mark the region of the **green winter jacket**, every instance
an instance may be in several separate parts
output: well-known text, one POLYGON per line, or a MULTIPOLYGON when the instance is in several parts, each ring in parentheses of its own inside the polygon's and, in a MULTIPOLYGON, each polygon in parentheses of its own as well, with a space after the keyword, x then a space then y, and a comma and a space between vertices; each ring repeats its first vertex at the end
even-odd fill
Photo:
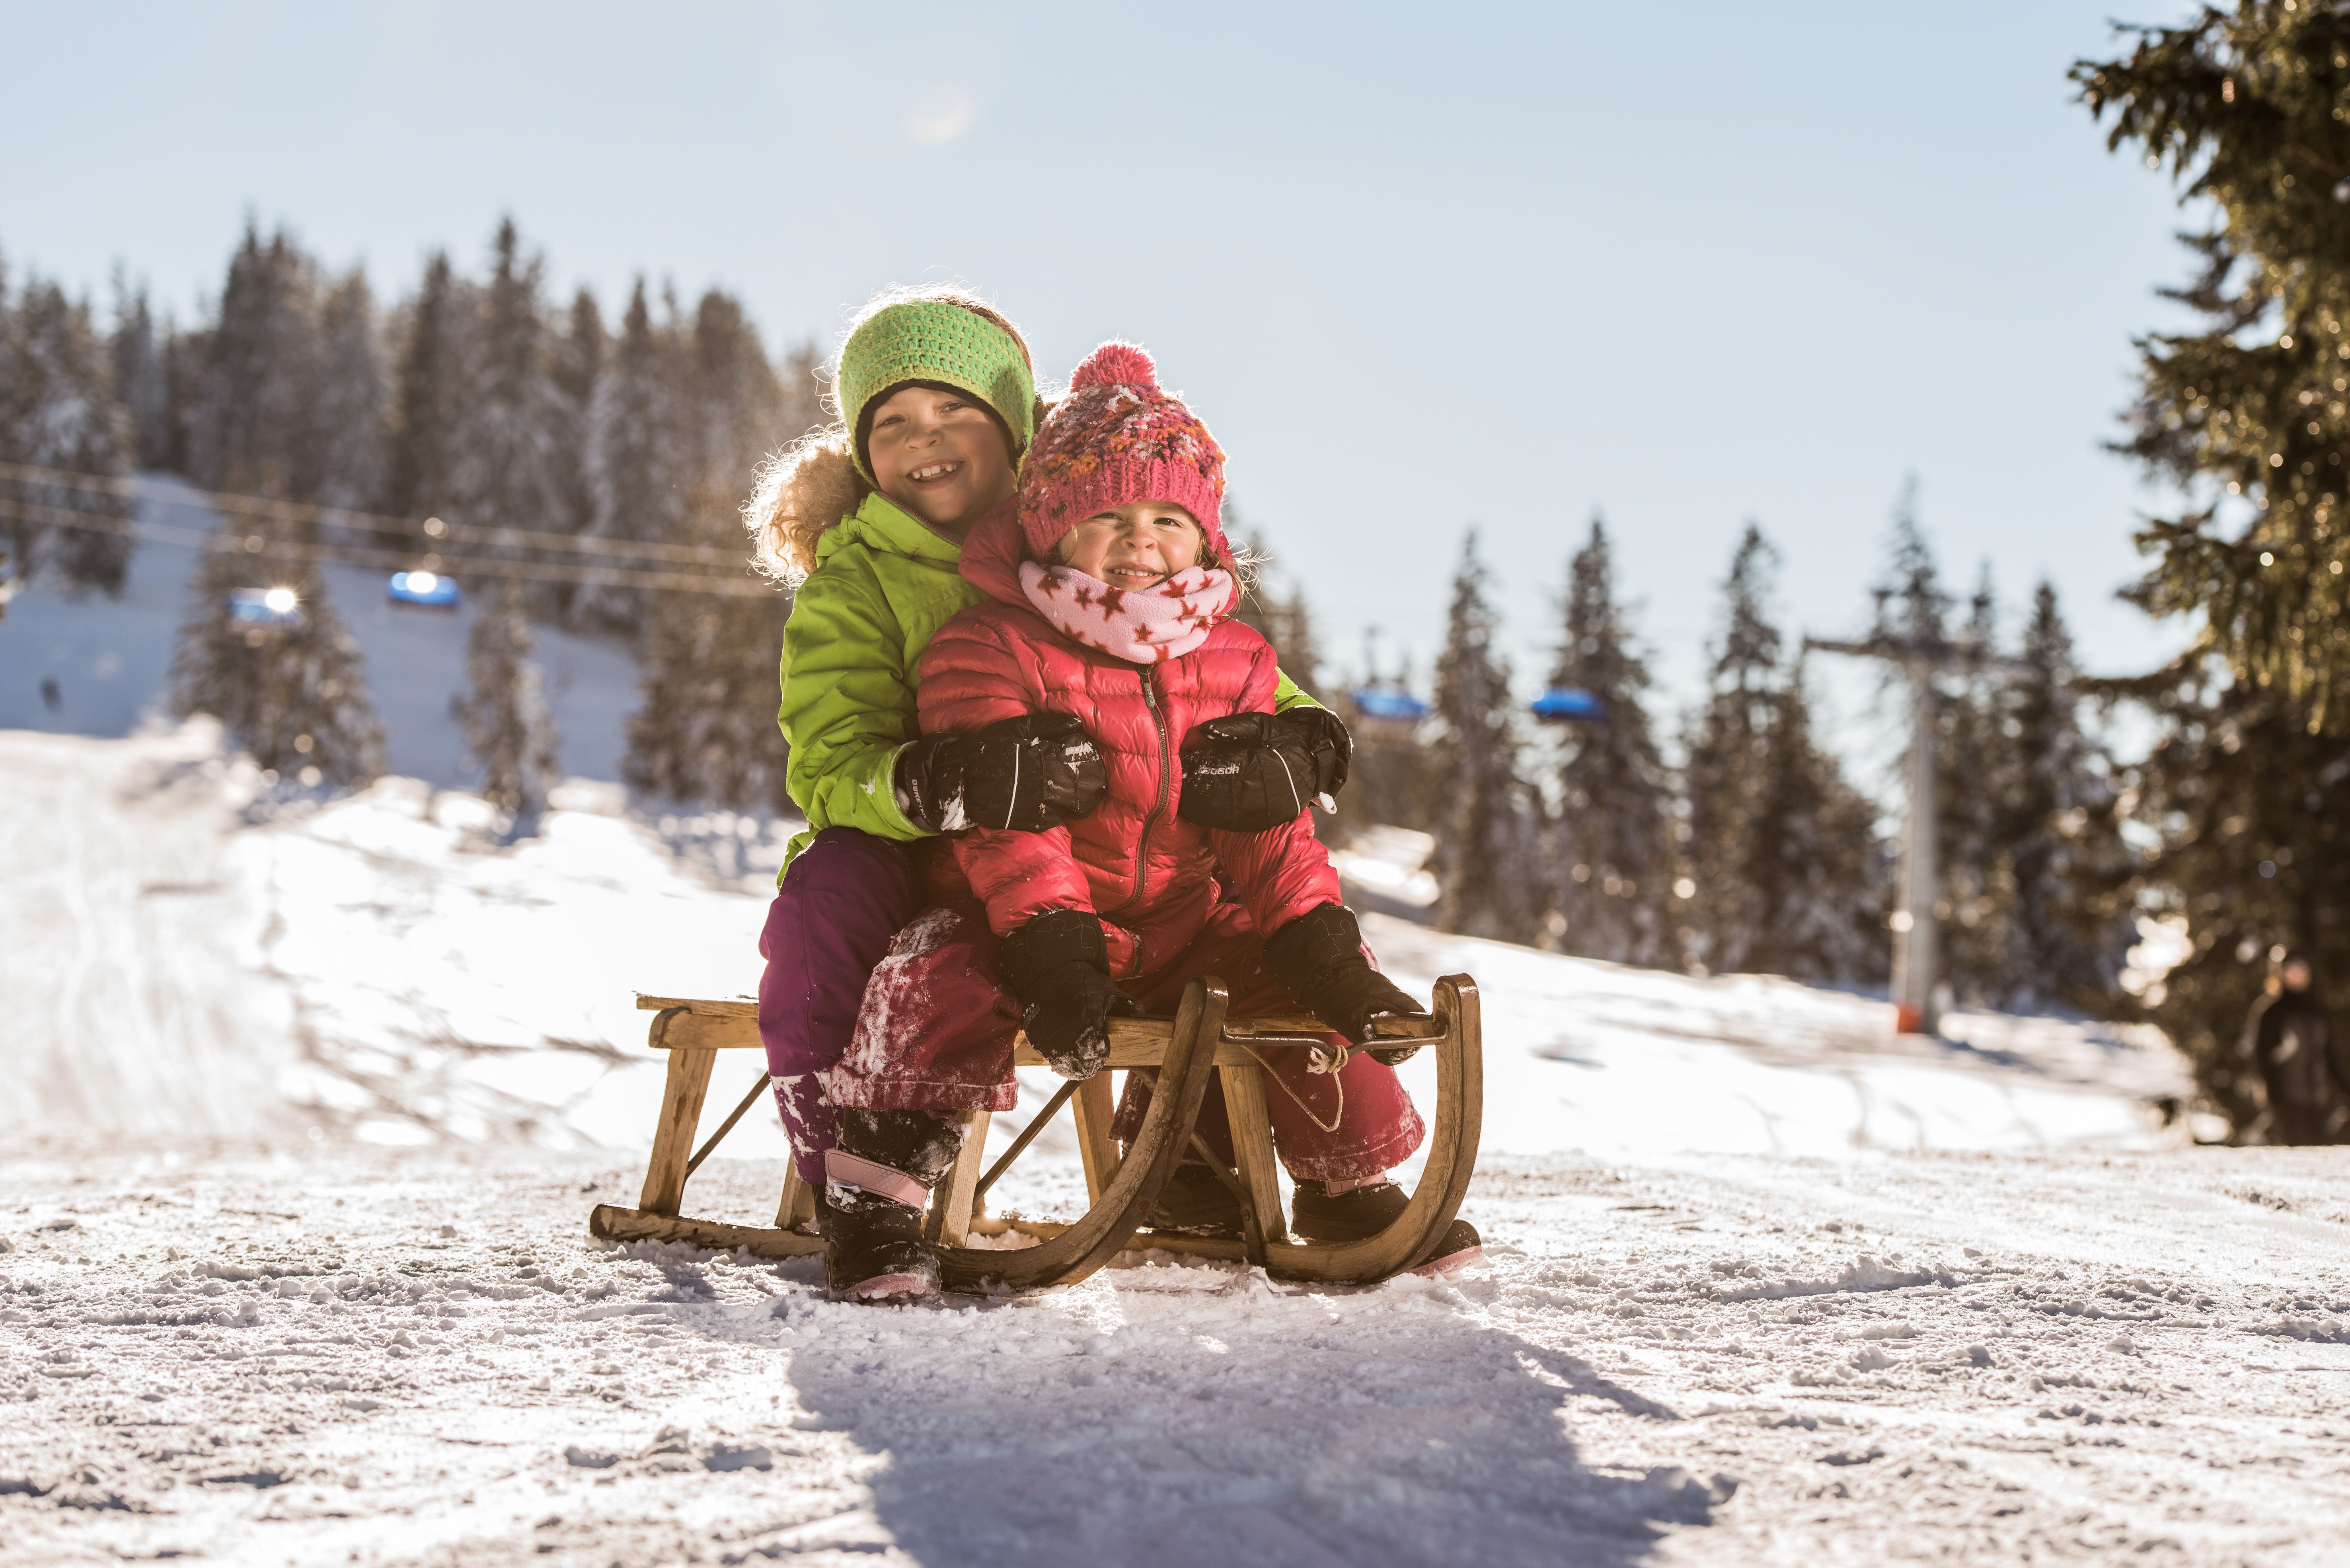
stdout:
MULTIPOLYGON (((895 796, 894 770, 898 753, 918 736, 919 659, 947 619, 988 597, 959 574, 960 546, 876 492, 818 540, 816 567, 799 587, 785 628, 778 720, 790 749, 786 787, 809 824, 788 846, 785 866, 824 827, 848 826, 899 842, 931 836, 905 817, 895 796)), ((1276 694, 1277 710, 1314 701, 1283 675, 1276 694)))

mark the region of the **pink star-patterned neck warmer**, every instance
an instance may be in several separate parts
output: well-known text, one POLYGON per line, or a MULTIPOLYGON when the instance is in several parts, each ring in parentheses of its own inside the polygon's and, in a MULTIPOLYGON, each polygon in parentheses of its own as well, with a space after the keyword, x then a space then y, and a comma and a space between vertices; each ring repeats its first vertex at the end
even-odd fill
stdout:
POLYGON ((1067 565, 1046 566, 1032 560, 1019 564, 1020 582, 1029 602, 1055 629, 1079 644, 1137 664, 1152 665, 1191 653, 1203 643, 1212 628, 1238 605, 1238 587, 1231 573, 1201 566, 1187 568, 1146 589, 1116 588, 1067 565))

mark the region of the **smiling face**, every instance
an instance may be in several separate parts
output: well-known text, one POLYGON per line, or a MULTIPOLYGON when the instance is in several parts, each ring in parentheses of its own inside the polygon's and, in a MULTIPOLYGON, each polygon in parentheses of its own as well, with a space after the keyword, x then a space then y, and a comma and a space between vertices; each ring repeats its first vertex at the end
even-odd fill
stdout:
POLYGON ((981 516, 1012 494, 1015 478, 1007 440, 993 413, 967 392, 919 384, 901 387, 873 408, 867 440, 867 457, 883 495, 942 531, 960 536, 981 516))
POLYGON ((1147 588, 1200 563, 1205 540, 1201 529, 1184 507, 1164 503, 1135 503, 1106 510, 1076 524, 1055 546, 1053 558, 1110 586, 1124 588, 1147 588))

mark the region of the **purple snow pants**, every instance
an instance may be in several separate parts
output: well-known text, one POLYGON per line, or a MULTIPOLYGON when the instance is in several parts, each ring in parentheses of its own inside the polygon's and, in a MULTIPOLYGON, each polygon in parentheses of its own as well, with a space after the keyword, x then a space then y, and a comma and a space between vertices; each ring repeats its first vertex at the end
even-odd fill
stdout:
POLYGON ((837 1114, 820 1091, 818 1075, 837 1063, 851 1043, 870 974, 889 950, 893 938, 920 909, 921 882, 905 846, 850 827, 823 829, 789 865, 770 908, 759 945, 765 965, 759 990, 758 1022, 780 1112, 802 1177, 818 1186, 824 1181, 824 1155, 835 1143, 837 1114))

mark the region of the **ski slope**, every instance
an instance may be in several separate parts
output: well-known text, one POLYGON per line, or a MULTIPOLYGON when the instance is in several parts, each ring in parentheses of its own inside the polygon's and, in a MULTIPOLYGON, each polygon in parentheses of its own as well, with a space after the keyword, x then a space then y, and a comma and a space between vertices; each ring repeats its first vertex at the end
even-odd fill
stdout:
MULTIPOLYGON (((0 986, 11 1002, 0 1123, 0 1565, 186 1557, 243 1563, 2332 1563, 2350 1518, 2339 1392, 2350 1366, 2350 1165, 2338 1151, 2196 1148, 2149 1106, 2186 1084, 2159 1041, 2063 1021, 1960 1015, 1947 1044, 1894 1039, 1882 1002, 1761 978, 1692 979, 1583 962, 1373 919, 1371 938, 1408 985, 1465 971, 1483 987, 1488 1051, 1485 1151, 1466 1211, 1488 1237, 1488 1262, 1456 1280, 1310 1291, 1233 1269, 1145 1261, 1037 1297, 870 1310, 829 1302, 816 1266, 588 1241, 586 1209, 634 1189, 659 1079, 630 990, 736 994, 755 983, 754 941, 785 823, 633 813, 610 785, 574 780, 536 839, 501 843, 475 799, 405 778, 333 800, 266 788, 198 722, 112 738, 0 731, 0 986)), ((744 1220, 772 1212, 782 1143, 763 1112, 695 1179, 695 1209, 744 1220)), ((1002 1201, 1047 1210, 1080 1189, 1072 1149, 1048 1132, 1002 1201)), ((754 1077, 738 1060, 712 1085, 712 1121, 754 1077)))
MULTIPOLYGON (((189 585, 201 553, 193 545, 149 541, 134 550, 121 597, 73 597, 42 576, 11 602, 0 622, 0 728, 118 738, 132 734, 165 703, 177 631, 190 612, 189 585)), ((470 605, 452 612, 395 608, 386 601, 386 573, 330 564, 321 568, 330 599, 361 649, 372 694, 386 728, 387 772, 446 787, 475 781, 451 705, 464 691, 464 646, 473 610, 470 605)), ((535 626, 545 692, 559 734, 561 771, 577 776, 616 781, 626 747, 625 719, 638 704, 635 663, 625 647, 535 626)), ((172 530, 210 532, 220 519, 194 488, 174 475, 140 474, 140 522, 172 530)), ((266 567, 258 567, 252 587, 268 587, 266 567)))

